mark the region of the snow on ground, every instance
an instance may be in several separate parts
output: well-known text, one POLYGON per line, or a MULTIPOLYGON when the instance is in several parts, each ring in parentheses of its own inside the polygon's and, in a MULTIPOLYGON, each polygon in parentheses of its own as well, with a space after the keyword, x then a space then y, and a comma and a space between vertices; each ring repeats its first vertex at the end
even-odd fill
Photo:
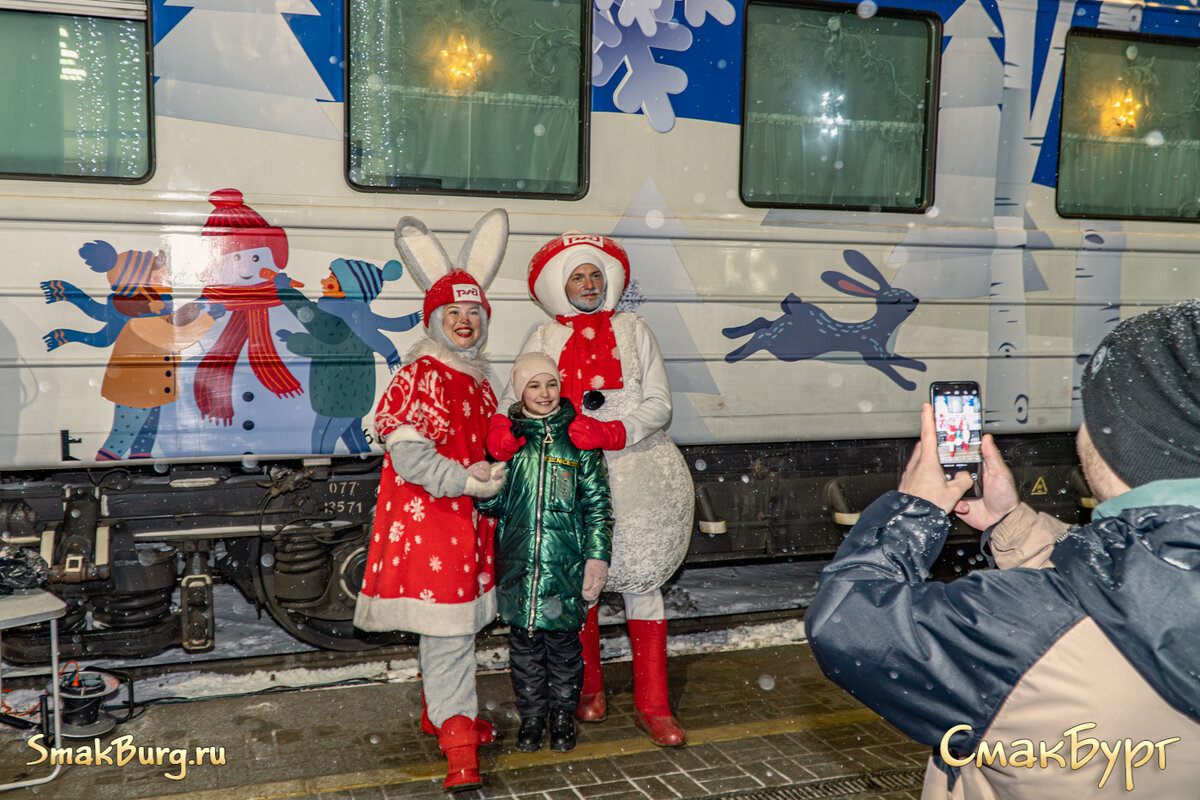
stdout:
MULTIPOLYGON (((134 689, 137 701, 173 698, 195 699, 306 687, 311 688, 365 681, 402 682, 417 679, 416 658, 367 661, 339 667, 265 670, 242 675, 218 674, 204 671, 204 661, 307 651, 315 649, 288 636, 266 614, 259 620, 254 608, 232 586, 214 586, 216 610, 216 645, 211 652, 190 654, 174 648, 152 657, 122 662, 109 659, 82 663, 102 669, 136 665, 193 663, 197 669, 138 680, 134 689)), ((802 608, 812 600, 822 562, 801 562, 747 566, 687 568, 664 588, 668 619, 802 608)), ((669 636, 668 649, 671 656, 765 647, 804 642, 803 623, 798 619, 669 636)), ((480 648, 476 655, 481 671, 505 670, 509 666, 506 646, 480 648)), ((626 660, 631 656, 628 637, 623 634, 602 639, 602 656, 605 661, 626 660)), ((601 624, 624 620, 619 595, 604 595, 601 607, 601 624)), ((5 698, 11 707, 23 708, 36 702, 36 691, 7 692, 5 698)), ((126 698, 123 689, 117 699, 126 698)))

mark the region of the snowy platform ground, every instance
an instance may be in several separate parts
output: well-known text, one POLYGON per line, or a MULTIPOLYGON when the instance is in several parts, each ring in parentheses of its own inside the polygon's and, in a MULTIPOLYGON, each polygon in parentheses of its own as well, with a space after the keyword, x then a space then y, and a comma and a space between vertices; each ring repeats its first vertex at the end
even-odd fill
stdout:
MULTIPOLYGON (((119 669, 135 666, 192 664, 195 670, 174 671, 135 682, 136 700, 193 699, 304 687, 343 685, 347 682, 390 682, 416 680, 417 670, 415 657, 373 660, 367 652, 359 663, 321 668, 272 669, 239 675, 204 670, 206 662, 303 652, 316 649, 289 636, 264 613, 262 618, 232 585, 215 586, 216 618, 216 647, 207 653, 187 653, 176 647, 154 656, 126 661, 109 659, 80 663, 102 669, 119 669)), ((664 589, 668 620, 802 608, 812 600, 823 561, 695 568, 682 570, 664 589)), ((668 650, 673 655, 748 649, 804 642, 803 622, 796 619, 670 636, 668 650)), ((605 661, 629 659, 630 643, 622 630, 619 635, 604 635, 601 653, 605 661)), ((480 668, 489 671, 508 669, 508 648, 483 646, 477 652, 480 668)), ((624 620, 619 595, 604 595, 601 604, 601 625, 624 620)), ((36 702, 35 691, 7 693, 10 706, 20 708, 25 700, 36 702)), ((35 669, 14 671, 17 675, 39 672, 35 669)))

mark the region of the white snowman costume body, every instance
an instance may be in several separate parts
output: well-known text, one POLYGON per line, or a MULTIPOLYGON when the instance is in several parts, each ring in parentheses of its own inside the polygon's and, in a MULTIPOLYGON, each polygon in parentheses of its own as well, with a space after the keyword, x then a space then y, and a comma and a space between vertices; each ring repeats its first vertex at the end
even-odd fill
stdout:
MULTIPOLYGON (((684 561, 693 527, 694 486, 683 456, 664 430, 669 423, 672 410, 670 386, 661 350, 647 324, 634 313, 618 312, 610 316, 620 362, 623 387, 599 390, 605 401, 598 409, 579 411, 600 421, 621 421, 626 431, 626 447, 617 451, 605 450, 614 515, 611 561, 605 591, 626 593, 627 616, 645 619, 663 619, 661 598, 656 592, 684 561), (632 609, 629 596, 653 593, 654 597, 632 609)), ((605 298, 595 313, 614 310, 629 279, 625 266, 599 246, 605 238, 582 235, 561 237, 568 245, 530 277, 530 290, 536 303, 551 317, 583 314, 571 305, 565 289, 570 272, 580 261, 581 251, 605 273, 605 298)), ((555 320, 540 325, 530 336, 520 352, 541 351, 558 362, 573 329, 555 320)), ((516 398, 509 386, 498 407, 506 410, 516 398)))
MULTIPOLYGON (((629 312, 617 312, 611 319, 620 355, 623 388, 602 391, 605 401, 599 409, 582 412, 601 421, 621 420, 626 429, 626 447, 620 451, 605 451, 614 513, 612 549, 606 591, 644 595, 657 589, 675 572, 685 558, 693 523, 693 483, 682 454, 664 431, 671 414, 670 390, 660 349, 644 320, 629 312)), ((526 342, 521 352, 540 351, 557 360, 573 330, 555 321, 540 325, 526 342)))

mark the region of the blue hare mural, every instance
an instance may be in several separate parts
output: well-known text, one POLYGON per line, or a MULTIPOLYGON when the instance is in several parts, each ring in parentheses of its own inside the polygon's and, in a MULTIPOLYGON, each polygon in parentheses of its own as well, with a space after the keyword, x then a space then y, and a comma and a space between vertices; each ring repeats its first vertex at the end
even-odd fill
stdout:
POLYGON ((876 305, 875 314, 869 319, 859 322, 848 322, 835 319, 822 309, 792 293, 781 302, 783 315, 772 321, 761 317, 743 325, 723 329, 722 334, 731 339, 753 334, 751 339, 725 356, 726 362, 735 363, 760 350, 766 350, 781 361, 790 362, 812 359, 831 352, 859 353, 864 363, 881 371, 902 388, 911 391, 917 386, 896 371, 897 366, 926 371, 925 363, 895 354, 891 349, 896 330, 908 317, 920 301, 911 292, 890 285, 876 267, 858 250, 844 250, 843 257, 849 268, 877 284, 873 288, 841 272, 827 271, 820 276, 824 282, 846 294, 872 298, 876 305))

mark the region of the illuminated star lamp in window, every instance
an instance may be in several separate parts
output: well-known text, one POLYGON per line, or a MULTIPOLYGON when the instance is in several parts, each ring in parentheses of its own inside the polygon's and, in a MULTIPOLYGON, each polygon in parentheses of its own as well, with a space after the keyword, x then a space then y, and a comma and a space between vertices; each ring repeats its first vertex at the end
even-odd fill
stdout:
POLYGON ((1137 130, 1137 115, 1144 105, 1135 99, 1131 91, 1127 90, 1124 97, 1114 102, 1112 111, 1115 125, 1118 129, 1129 130, 1137 130))
POLYGON ((456 40, 452 35, 445 46, 438 51, 435 68, 440 78, 452 88, 459 89, 476 88, 482 74, 492 62, 493 56, 477 42, 468 43, 464 35, 459 35, 456 40))

